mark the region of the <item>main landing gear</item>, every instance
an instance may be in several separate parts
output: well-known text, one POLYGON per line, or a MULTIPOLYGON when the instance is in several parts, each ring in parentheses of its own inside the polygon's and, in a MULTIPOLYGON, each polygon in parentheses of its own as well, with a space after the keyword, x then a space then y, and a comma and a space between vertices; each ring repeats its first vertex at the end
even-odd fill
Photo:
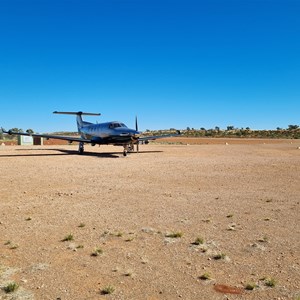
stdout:
POLYGON ((78 148, 79 154, 83 154, 84 150, 84 144, 85 143, 81 142, 79 144, 79 150, 78 148))

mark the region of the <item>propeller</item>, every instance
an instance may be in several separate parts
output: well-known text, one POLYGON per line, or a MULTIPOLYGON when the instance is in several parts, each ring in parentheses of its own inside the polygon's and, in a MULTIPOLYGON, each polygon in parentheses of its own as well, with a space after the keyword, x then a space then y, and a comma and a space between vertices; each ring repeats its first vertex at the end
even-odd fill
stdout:
MULTIPOLYGON (((136 115, 135 122, 135 130, 138 131, 138 120, 136 115)), ((139 152, 139 141, 137 141, 137 152, 139 152)))

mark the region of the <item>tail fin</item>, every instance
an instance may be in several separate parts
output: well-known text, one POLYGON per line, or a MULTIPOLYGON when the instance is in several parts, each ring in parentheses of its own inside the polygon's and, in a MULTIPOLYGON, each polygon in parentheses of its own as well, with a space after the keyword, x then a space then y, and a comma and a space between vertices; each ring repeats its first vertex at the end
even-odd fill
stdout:
POLYGON ((102 115, 99 113, 89 113, 78 111, 80 112, 63 112, 55 111, 52 113, 57 114, 75 115, 77 115, 77 124, 79 134, 80 132, 80 128, 81 130, 82 126, 91 124, 91 123, 83 121, 82 119, 82 115, 97 116, 102 115))

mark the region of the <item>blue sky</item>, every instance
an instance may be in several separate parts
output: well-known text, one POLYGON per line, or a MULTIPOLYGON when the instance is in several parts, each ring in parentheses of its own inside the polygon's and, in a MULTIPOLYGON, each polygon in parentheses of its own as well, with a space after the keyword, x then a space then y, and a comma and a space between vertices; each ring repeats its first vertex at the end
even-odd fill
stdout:
POLYGON ((138 114, 140 130, 172 128, 183 129, 187 127, 225 128, 229 125, 259 129, 274 129, 300 123, 300 1, 292 0, 125 0, 0 0, 0 100, 1 104, 0 125, 6 129, 17 127, 25 130, 31 128, 38 132, 71 131, 76 129, 74 117, 70 116, 52 115, 53 110, 73 111, 102 112, 101 118, 88 118, 89 121, 100 121, 118 120, 134 128, 134 118, 138 114))

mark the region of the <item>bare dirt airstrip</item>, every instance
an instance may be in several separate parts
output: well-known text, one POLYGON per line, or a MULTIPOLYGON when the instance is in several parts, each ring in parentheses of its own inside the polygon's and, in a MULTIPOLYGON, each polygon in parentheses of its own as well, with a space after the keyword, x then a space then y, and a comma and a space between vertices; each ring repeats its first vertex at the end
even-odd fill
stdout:
POLYGON ((300 141, 294 140, 242 140, 238 143, 233 140, 216 140, 218 144, 202 139, 200 145, 166 145, 152 144, 140 146, 141 153, 122 156, 122 148, 109 146, 99 147, 86 146, 86 155, 78 156, 76 145, 35 146, 0 146, 0 299, 70 299, 74 300, 95 299, 300 299, 300 148, 300 141))

